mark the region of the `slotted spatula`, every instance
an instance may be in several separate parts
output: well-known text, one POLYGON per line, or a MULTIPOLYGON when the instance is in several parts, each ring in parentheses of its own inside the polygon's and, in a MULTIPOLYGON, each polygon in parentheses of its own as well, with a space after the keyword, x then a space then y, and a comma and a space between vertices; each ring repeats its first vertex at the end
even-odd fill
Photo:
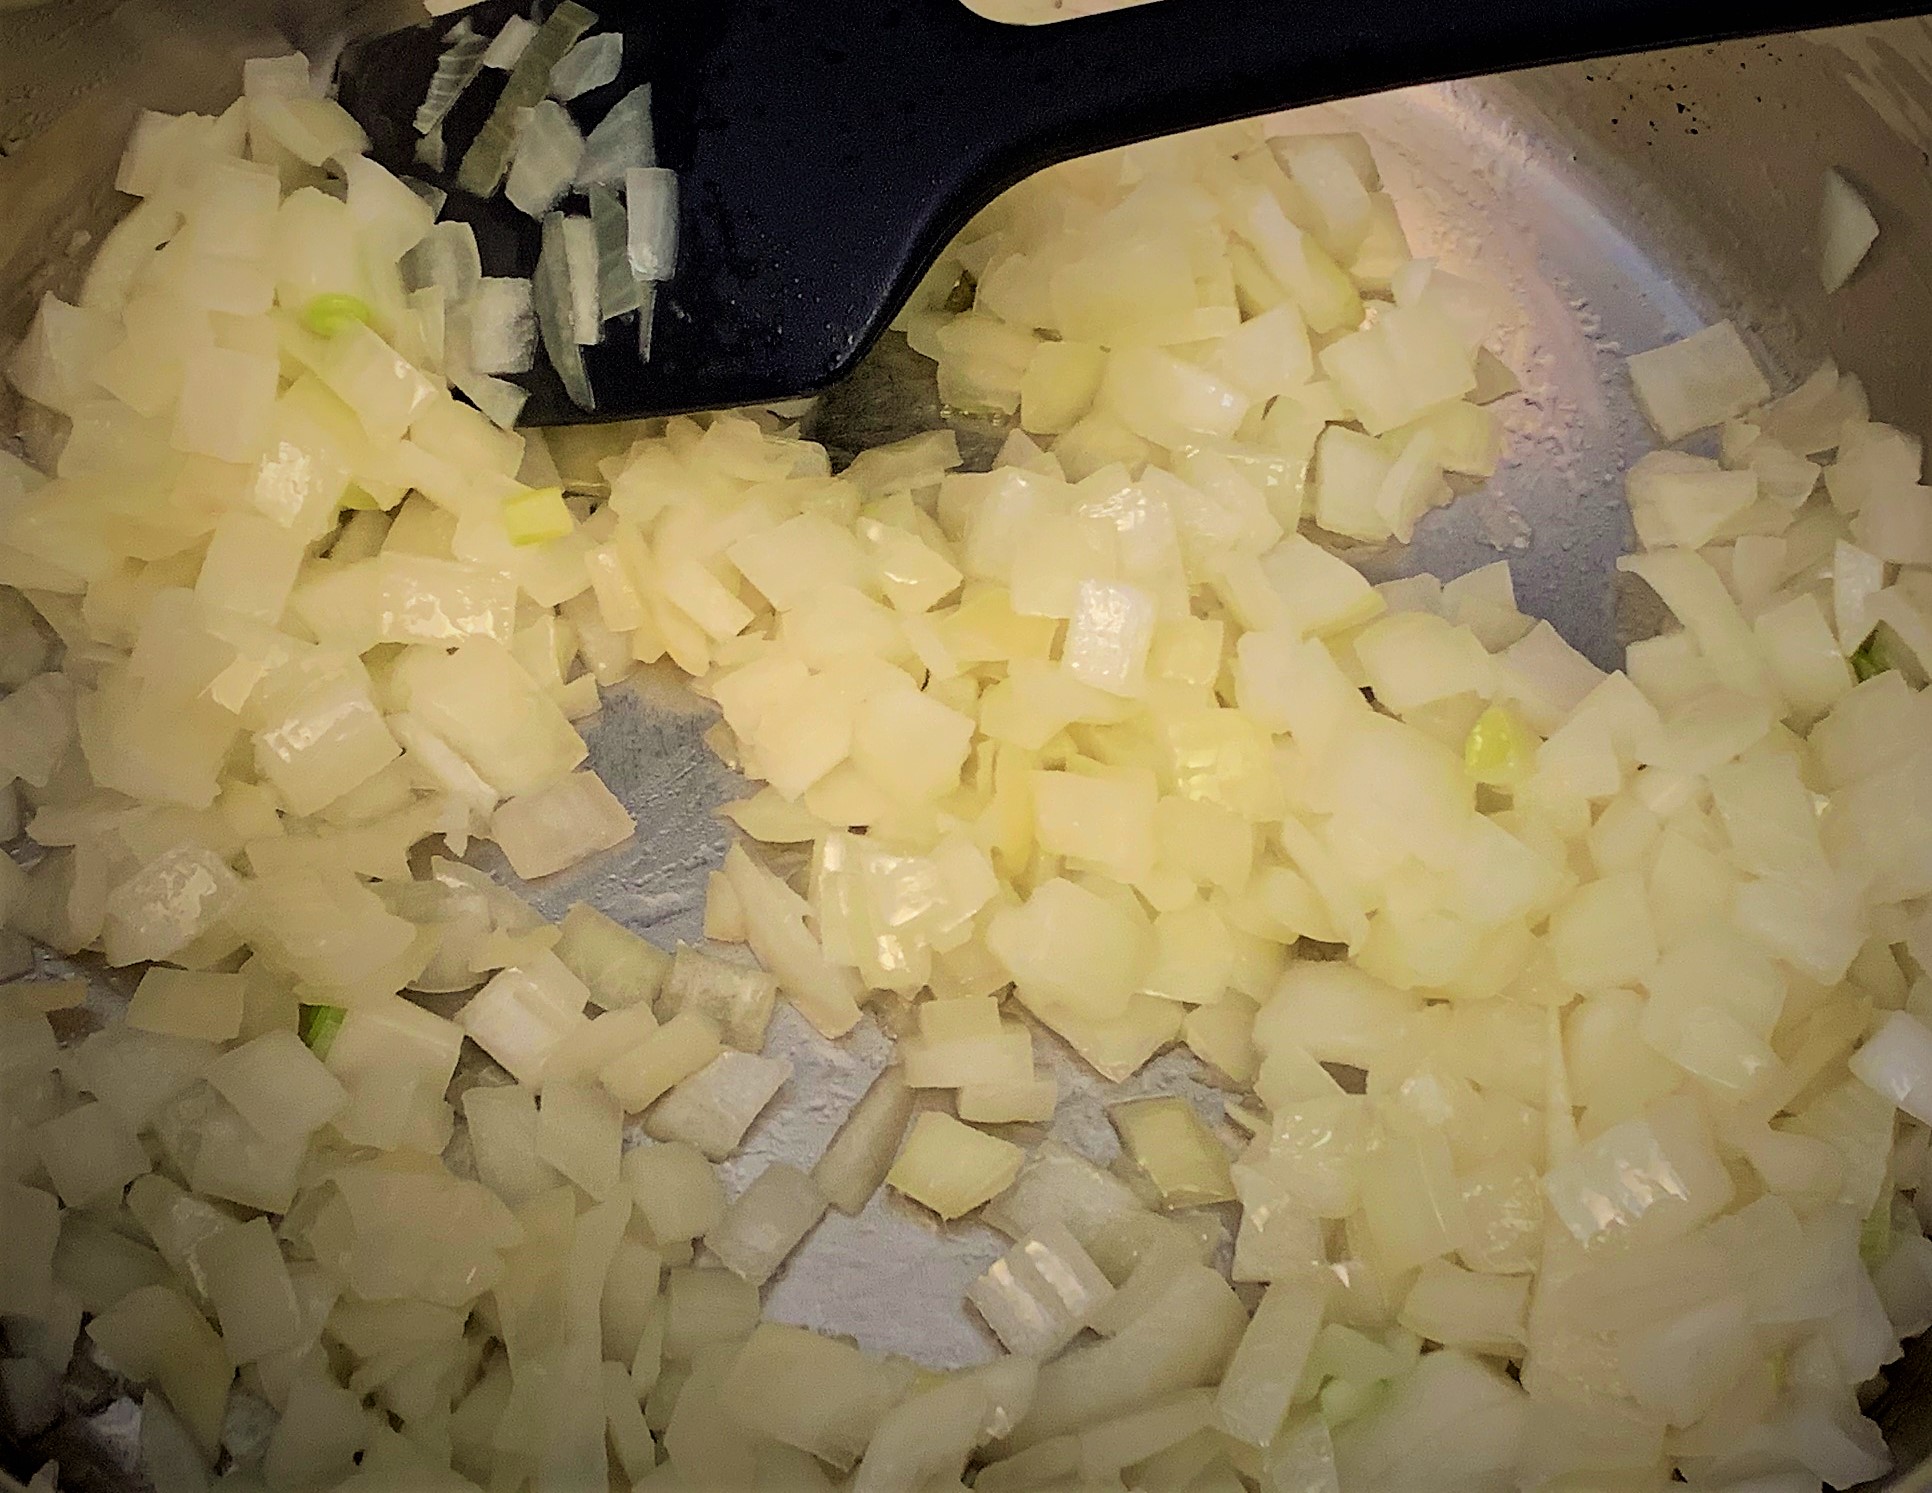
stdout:
MULTIPOLYGON (((604 0, 596 28, 625 36, 621 76, 585 99, 584 125, 628 89, 651 82, 658 161, 678 173, 680 234, 675 276, 659 288, 650 360, 639 359, 636 335, 612 335, 584 352, 597 410, 578 409, 545 365, 520 379, 531 391, 525 422, 568 423, 776 401, 819 391, 852 369, 953 234, 1004 187, 1053 162, 1174 131, 1399 86, 1603 55, 1921 12, 1926 0, 1760 0, 1750 7, 1694 0, 1171 0, 1035 27, 994 23, 955 0, 604 0)), ((445 21, 362 42, 343 58, 340 94, 391 169, 421 175, 412 123, 450 24, 445 21)), ((454 191, 445 212, 475 226, 487 274, 528 275, 537 258, 539 226, 500 196, 483 201, 454 191)), ((449 115, 447 185, 506 75, 487 71, 449 115)), ((486 35, 520 9, 494 0, 467 13, 486 35)))

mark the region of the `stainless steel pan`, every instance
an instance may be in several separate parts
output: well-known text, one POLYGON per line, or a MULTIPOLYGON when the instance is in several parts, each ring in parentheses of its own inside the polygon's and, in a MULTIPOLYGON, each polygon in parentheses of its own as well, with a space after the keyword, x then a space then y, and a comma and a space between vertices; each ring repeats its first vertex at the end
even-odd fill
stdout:
MULTIPOLYGON (((1313 112, 1374 137, 1418 251, 1503 285, 1524 312, 1507 357, 1525 386, 1509 408, 1509 462, 1489 485, 1426 521, 1411 547, 1364 558, 1381 575, 1430 570, 1447 577, 1502 556, 1512 560, 1521 601, 1606 665, 1649 620, 1620 602, 1611 562, 1626 540, 1618 474, 1649 444, 1621 376, 1621 357, 1726 314, 1737 319, 1788 383, 1829 355, 1865 379, 1879 417, 1932 432, 1932 21, 1911 21, 1567 67, 1387 95, 1313 112), (1840 168, 1868 195, 1884 230, 1873 258, 1845 291, 1827 301, 1814 272, 1817 196, 1825 168, 1840 168)), ((329 10, 263 0, 65 0, 28 8, 0 0, 0 344, 19 332, 39 291, 69 283, 88 240, 110 219, 112 167, 135 108, 218 108, 234 95, 240 57, 266 49, 278 33, 311 46, 349 26, 380 25, 402 0, 353 0, 329 10)), ((586 896, 661 941, 698 935, 705 872, 723 856, 724 835, 709 811, 736 791, 698 739, 706 721, 668 680, 648 680, 607 707, 592 739, 597 769, 627 798, 641 825, 637 842, 530 892, 549 911, 586 896)), ((830 1218, 770 1292, 770 1313, 944 1365, 988 1355, 991 1342, 960 1306, 960 1290, 999 1251, 988 1231, 965 1225, 941 1234, 886 1200, 858 1219, 830 1218)), ((877 1032, 829 1048, 792 1022, 777 1033, 799 1070, 791 1100, 754 1130, 746 1156, 813 1159, 887 1050, 877 1032)), ((936 419, 929 371, 891 344, 819 408, 817 437, 847 451, 936 419)), ((109 1386, 75 1382, 67 1419, 46 1446, 0 1458, 28 1469, 53 1450, 76 1487, 128 1487, 132 1418, 109 1386)), ((1900 1460, 1888 1488, 1932 1488, 1932 1344, 1917 1344, 1875 1406, 1900 1460)), ((1069 1060, 1054 1132, 1102 1156, 1112 1145, 1097 1086, 1069 1060)), ((1198 1083, 1189 1062, 1169 1055, 1135 1078, 1136 1091, 1198 1083)), ((996 432, 963 430, 989 452, 996 432)), ((15 423, 0 392, 0 426, 15 423)))

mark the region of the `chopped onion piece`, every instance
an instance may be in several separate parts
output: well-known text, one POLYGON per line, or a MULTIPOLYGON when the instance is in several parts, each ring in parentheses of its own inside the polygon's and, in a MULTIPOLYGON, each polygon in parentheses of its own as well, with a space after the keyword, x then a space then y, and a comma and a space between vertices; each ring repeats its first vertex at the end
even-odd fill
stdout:
POLYGON ((628 217, 627 255, 633 276, 646 281, 659 282, 670 279, 674 270, 678 243, 678 195, 676 174, 662 167, 629 168, 623 176, 628 217))
POLYGON ((589 133, 575 183, 580 190, 591 186, 622 187, 628 170, 656 165, 656 156, 651 112, 652 92, 647 82, 625 94, 589 133))
POLYGON ((450 110, 481 69, 490 41, 475 31, 467 17, 457 23, 445 37, 447 44, 440 56, 423 102, 418 108, 412 122, 417 135, 427 137, 437 131, 450 110))
POLYGON ((1733 323, 1724 320, 1686 338, 1627 359, 1637 399, 1654 428, 1668 441, 1677 441, 1694 432, 1729 420, 1768 401, 1771 388, 1733 323))
POLYGON ((486 277, 476 281, 474 291, 458 308, 456 319, 462 330, 463 366, 479 374, 526 373, 532 365, 537 337, 532 281, 520 278, 486 277))
POLYGON ((570 534, 575 526, 575 521, 564 501, 562 489, 557 487, 524 490, 503 502, 503 522, 511 544, 519 546, 543 544, 570 534))
POLYGON ((1059 1223, 1046 1223, 1018 1242, 967 1289, 967 1298, 996 1333, 1009 1352, 1044 1359, 1059 1351, 1088 1324, 1095 1310, 1113 1294, 1113 1286, 1074 1237, 1059 1223))
POLYGON ((454 307, 462 304, 476 291, 482 279, 481 259, 473 229, 468 224, 456 222, 438 222, 404 258, 402 266, 407 287, 413 291, 433 287, 442 289, 448 305, 454 307))
POLYGON ((477 197, 494 195, 508 166, 523 112, 536 106, 544 97, 552 68, 595 22, 595 15, 572 0, 563 0, 518 54, 510 75, 488 120, 466 153, 458 171, 457 186, 477 197))
POLYGON ((550 875, 631 837, 635 827, 630 815, 595 773, 577 772, 535 793, 508 799, 497 807, 491 821, 490 836, 499 844, 517 875, 526 880, 550 875))
POLYGON ((1821 246, 1820 275, 1825 290, 1831 294, 1842 288, 1861 265, 1879 235, 1879 227, 1867 203, 1840 171, 1830 168, 1824 175, 1820 235, 1821 246))
POLYGON ((723 1051, 698 1072, 678 1083, 652 1110, 646 1120, 646 1132, 661 1141, 685 1140, 714 1161, 721 1161, 737 1148, 750 1126, 793 1073, 788 1061, 735 1051, 723 1051))
POLYGON ((543 220, 542 246, 532 283, 538 328, 546 355, 574 405, 591 412, 597 406, 575 335, 575 321, 570 282, 571 262, 564 214, 551 212, 543 220))
POLYGON ((1932 1031, 1918 1018, 1905 1012, 1893 1012, 1850 1060, 1851 1071, 1867 1085, 1923 1124, 1932 1124, 1932 1031))
POLYGON ((317 93, 312 81, 310 60, 299 51, 279 56, 247 59, 243 65, 243 97, 250 98, 265 96, 292 97, 312 97, 317 93))
POLYGON ((638 353, 640 361, 648 362, 652 354, 657 286, 655 282, 637 280, 636 285, 639 318, 638 329, 638 353))
POLYGON ((1025 1155, 1017 1146, 969 1126, 941 1112, 928 1111, 920 1114, 887 1176, 888 1185, 949 1221, 971 1211, 1005 1191, 1018 1174, 1025 1155))
POLYGON ((785 1163, 773 1163, 757 1176, 743 1193, 726 1209, 718 1224, 705 1235, 705 1243, 727 1268, 753 1285, 763 1286, 817 1224, 828 1204, 810 1177, 785 1163))
POLYGON ((561 923, 562 935, 554 952, 589 989, 591 1002, 606 1010, 624 1009, 640 1005, 649 1006, 655 999, 671 967, 673 958, 639 935, 617 923, 586 903, 573 904, 561 923))
POLYGON ((541 219, 569 189, 584 148, 583 138, 566 110, 547 98, 534 106, 517 137, 515 153, 504 192, 510 202, 531 217, 541 219))
POLYGON ((498 427, 507 431, 515 428, 523 406, 528 398, 528 393, 513 383, 467 369, 451 369, 452 382, 467 398, 498 427))
POLYGON ((623 205, 615 193, 603 186, 593 186, 587 190, 591 221, 594 230, 598 260, 597 290, 599 314, 605 321, 637 309, 641 301, 640 283, 630 270, 628 256, 628 219, 623 205))
POLYGON ((583 38, 558 63, 551 73, 550 94, 556 99, 569 101, 615 80, 621 67, 624 48, 624 37, 618 33, 601 33, 583 38))
POLYGON ((573 337, 578 346, 594 345, 601 340, 603 314, 600 309, 600 269, 597 237, 593 219, 570 215, 564 219, 564 241, 573 337))
POLYGON ((539 30, 536 23, 523 17, 511 15, 490 42, 482 58, 482 66, 506 72, 514 68, 539 30))

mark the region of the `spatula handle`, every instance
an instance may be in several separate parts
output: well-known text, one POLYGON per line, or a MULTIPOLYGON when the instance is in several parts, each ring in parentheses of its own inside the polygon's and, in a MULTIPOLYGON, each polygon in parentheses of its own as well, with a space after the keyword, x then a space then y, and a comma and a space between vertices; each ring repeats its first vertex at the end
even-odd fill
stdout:
MULTIPOLYGON (((948 70, 962 81, 976 75, 987 84, 983 115, 957 87, 944 93, 946 103, 966 102, 968 117, 951 122, 928 116, 928 126, 956 123, 968 137, 977 130, 994 174, 1020 173, 1059 159, 1201 125, 1396 87, 1606 55, 1932 12, 1932 0, 1766 0, 1744 7, 1727 0, 1538 0, 1534 7, 1489 0, 1164 0, 1043 26, 1015 27, 972 17, 947 23, 948 70), (1009 144, 1016 157, 1005 173, 998 170, 1009 144)), ((883 16, 902 9, 902 0, 857 0, 883 16)), ((942 7, 958 0, 923 0, 942 7)))

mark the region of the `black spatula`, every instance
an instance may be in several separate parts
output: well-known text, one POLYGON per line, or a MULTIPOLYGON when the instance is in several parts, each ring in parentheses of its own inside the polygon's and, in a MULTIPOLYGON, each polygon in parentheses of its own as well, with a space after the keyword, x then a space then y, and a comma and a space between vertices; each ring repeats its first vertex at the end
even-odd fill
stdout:
MULTIPOLYGON (((1923 0, 1761 0, 1749 7, 1694 0, 1173 0, 1036 27, 989 22, 955 0, 605 0, 596 27, 625 36, 621 76, 578 102, 586 125, 632 86, 651 82, 658 162, 677 171, 681 228, 675 275, 658 290, 650 360, 639 359, 636 334, 611 335, 584 353, 596 412, 576 407, 546 366, 519 380, 532 389, 524 420, 558 424, 773 401, 818 391, 852 369, 953 234, 1001 189, 1049 163, 1164 133, 1402 85, 1664 46, 1921 12, 1923 0)), ((379 159, 419 175, 413 119, 450 25, 446 22, 364 42, 343 60, 341 99, 368 129, 379 159)), ((500 196, 485 201, 454 192, 446 212, 475 226, 487 274, 528 275, 537 258, 539 227, 500 196)), ((505 74, 487 71, 452 111, 447 126, 450 187, 463 148, 481 125, 505 74)), ((486 35, 515 12, 494 2, 467 13, 486 35)))

